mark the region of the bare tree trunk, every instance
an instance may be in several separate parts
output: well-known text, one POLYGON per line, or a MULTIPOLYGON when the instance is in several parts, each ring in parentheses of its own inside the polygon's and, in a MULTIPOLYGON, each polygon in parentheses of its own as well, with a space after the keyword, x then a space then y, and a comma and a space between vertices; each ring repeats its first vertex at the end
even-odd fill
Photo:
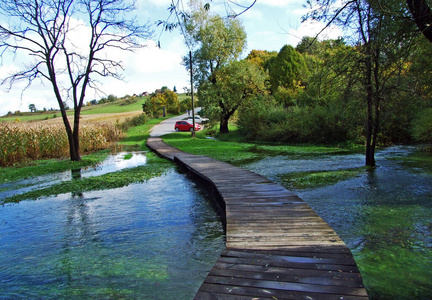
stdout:
POLYGON ((79 124, 80 108, 76 108, 78 109, 75 109, 74 120, 73 139, 73 148, 71 145, 71 160, 76 161, 80 161, 81 159, 80 154, 80 150, 79 131, 79 124))

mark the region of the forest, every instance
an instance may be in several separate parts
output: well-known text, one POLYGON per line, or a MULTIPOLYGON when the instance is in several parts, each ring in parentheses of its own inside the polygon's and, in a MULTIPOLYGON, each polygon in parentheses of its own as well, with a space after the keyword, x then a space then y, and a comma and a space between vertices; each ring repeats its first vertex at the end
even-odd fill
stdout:
MULTIPOLYGON (((229 132, 228 122, 235 120, 242 135, 250 141, 327 144, 351 143, 366 145, 366 165, 375 166, 374 154, 376 147, 394 144, 422 143, 432 143, 432 44, 418 29, 409 14, 408 7, 395 1, 386 1, 379 4, 374 1, 350 1, 344 6, 334 10, 324 6, 332 1, 322 1, 321 5, 304 18, 325 21, 345 28, 346 36, 333 40, 322 40, 318 37, 305 37, 294 47, 286 44, 278 53, 255 48, 246 57, 243 53, 246 48, 247 36, 239 19, 223 18, 204 10, 195 10, 186 21, 187 40, 197 46, 192 55, 194 78, 200 103, 212 119, 218 121, 221 134, 229 132)), ((183 63, 188 66, 191 60, 186 56, 183 63)))

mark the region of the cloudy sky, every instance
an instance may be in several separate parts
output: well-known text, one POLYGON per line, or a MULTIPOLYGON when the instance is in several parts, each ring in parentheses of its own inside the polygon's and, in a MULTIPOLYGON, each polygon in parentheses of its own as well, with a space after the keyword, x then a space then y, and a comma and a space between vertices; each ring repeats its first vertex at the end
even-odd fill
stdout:
MULTIPOLYGON (((183 92, 183 87, 188 86, 189 75, 181 64, 182 56, 188 55, 187 49, 179 32, 161 32, 161 28, 154 25, 158 20, 165 20, 169 15, 168 8, 172 0, 137 0, 138 9, 136 13, 143 22, 148 22, 153 25, 154 35, 152 39, 146 42, 147 46, 134 53, 124 53, 118 54, 124 65, 123 81, 112 79, 103 78, 100 83, 100 88, 106 95, 113 94, 119 97, 126 95, 138 94, 145 91, 151 92, 166 85, 172 90, 175 86, 179 92, 183 92), (156 47, 158 39, 160 39, 161 48, 156 47)), ((302 23, 301 18, 307 11, 302 7, 306 0, 258 0, 254 6, 239 17, 242 22, 247 34, 248 48, 242 55, 246 56, 252 49, 278 51, 286 44, 296 46, 303 36, 312 36, 321 30, 322 25, 308 22, 302 23)), ((35 81, 32 86, 23 91, 26 82, 16 82, 9 92, 6 86, 0 86, 0 115, 4 115, 9 111, 28 111, 29 104, 35 104, 37 109, 50 108, 59 108, 48 82, 35 81)), ((12 71, 21 68, 25 65, 26 57, 22 55, 8 56, 4 55, 0 62, 0 80, 12 71)), ((212 9, 224 15, 226 11, 222 0, 212 0, 212 9)), ((88 92, 86 96, 88 101, 95 99, 100 99, 102 95, 88 92)), ((336 30, 327 32, 328 37, 335 38, 341 33, 336 30)), ((251 4, 254 0, 240 0, 243 5, 251 4)), ((9 22, 0 16, 0 23, 9 22)), ((72 107, 72 101, 67 103, 72 107)))

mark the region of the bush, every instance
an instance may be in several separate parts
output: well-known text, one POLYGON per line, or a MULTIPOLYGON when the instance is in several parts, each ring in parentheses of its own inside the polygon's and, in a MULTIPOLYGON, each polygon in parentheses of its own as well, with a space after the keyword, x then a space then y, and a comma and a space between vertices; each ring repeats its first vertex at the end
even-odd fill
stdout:
POLYGON ((282 105, 276 106, 270 102, 262 101, 256 99, 248 108, 241 111, 238 124, 241 133, 246 139, 251 140, 274 142, 305 143, 320 143, 320 144, 345 142, 353 136, 349 128, 355 128, 349 119, 348 114, 343 109, 336 106, 317 106, 313 108, 307 107, 302 107, 284 108, 282 105))
POLYGON ((131 127, 140 126, 138 125, 146 124, 148 121, 148 116, 144 113, 143 113, 138 116, 137 116, 130 118, 126 118, 126 119, 123 123, 119 124, 118 121, 115 126, 119 129, 125 132, 131 127))
POLYGON ((432 108, 428 108, 419 113, 416 118, 412 121, 412 135, 415 140, 419 142, 432 143, 432 108))

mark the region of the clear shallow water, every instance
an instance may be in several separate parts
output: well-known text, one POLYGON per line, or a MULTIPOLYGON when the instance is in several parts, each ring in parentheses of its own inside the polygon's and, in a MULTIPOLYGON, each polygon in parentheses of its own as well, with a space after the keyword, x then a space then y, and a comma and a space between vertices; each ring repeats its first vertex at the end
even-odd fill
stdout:
POLYGON ((62 181, 70 181, 76 176, 83 178, 87 177, 98 176, 128 168, 144 165, 146 162, 146 152, 142 151, 135 151, 131 152, 120 152, 113 155, 109 155, 107 159, 96 165, 89 167, 76 170, 44 175, 33 178, 2 184, 0 184, 0 200, 5 198, 24 193, 37 189, 44 188, 62 181))
MULTIPOLYGON (((299 190, 294 191, 312 207, 325 221, 331 225, 352 251, 363 276, 364 282, 371 299, 432 299, 432 155, 418 152, 413 147, 391 147, 379 152, 376 156, 378 168, 370 172, 366 171, 353 178, 320 188, 299 190)), ((304 158, 277 157, 269 158, 244 166, 277 182, 283 183, 282 177, 285 173, 350 169, 365 165, 363 155, 325 155, 304 158)))
POLYGON ((0 207, 0 298, 43 299, 119 299, 192 299, 210 269, 224 247, 223 229, 211 205, 186 177, 173 169, 167 174, 144 183, 117 189, 85 193, 80 197, 74 197, 69 194, 12 204, 6 204, 0 207))

